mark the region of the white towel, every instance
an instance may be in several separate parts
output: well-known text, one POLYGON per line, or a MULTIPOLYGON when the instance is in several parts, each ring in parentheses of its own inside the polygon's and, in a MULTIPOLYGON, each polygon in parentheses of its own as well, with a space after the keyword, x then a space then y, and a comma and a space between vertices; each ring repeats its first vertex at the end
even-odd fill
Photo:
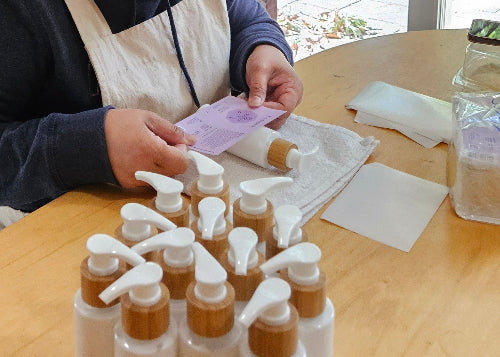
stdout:
MULTIPOLYGON (((363 138, 351 131, 341 127, 320 123, 304 117, 297 116, 292 114, 279 131, 282 137, 296 144, 301 152, 307 153, 319 146, 318 152, 315 156, 310 171, 299 174, 296 170, 284 173, 276 169, 266 169, 225 152, 217 156, 209 156, 225 168, 224 178, 230 185, 230 200, 231 204, 242 195, 239 189, 240 182, 248 180, 266 177, 283 176, 294 178, 293 185, 271 192, 268 198, 275 208, 285 204, 290 204, 299 207, 303 214, 302 224, 306 223, 321 207, 341 190, 360 168, 380 142, 372 137, 363 138)), ((192 183, 197 179, 198 175, 195 165, 191 163, 186 172, 174 177, 184 183, 184 192, 189 195, 192 183)))
POLYGON ((22 218, 28 214, 28 213, 23 212, 12 208, 7 206, 0 206, 0 230, 14 223, 22 218))

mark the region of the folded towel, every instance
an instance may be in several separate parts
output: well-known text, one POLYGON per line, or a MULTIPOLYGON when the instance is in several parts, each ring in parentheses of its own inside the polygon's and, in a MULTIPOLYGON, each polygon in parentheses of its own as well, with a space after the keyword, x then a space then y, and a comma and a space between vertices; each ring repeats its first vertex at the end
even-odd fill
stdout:
MULTIPOLYGON (((312 151, 319 146, 319 150, 314 157, 310 170, 299 174, 295 169, 285 174, 277 169, 265 169, 226 152, 219 155, 209 157, 225 168, 224 178, 230 185, 230 200, 231 204, 242 195, 239 189, 240 182, 259 178, 280 176, 291 177, 294 181, 293 185, 271 192, 268 197, 274 207, 289 204, 299 207, 303 214, 302 224, 306 223, 321 207, 341 190, 360 168, 380 142, 372 137, 363 138, 351 131, 341 127, 320 123, 304 117, 297 116, 292 114, 279 131, 283 138, 296 144, 301 152, 307 153, 312 151)), ((184 183, 184 192, 189 195, 192 183, 197 179, 198 175, 195 165, 191 164, 185 173, 174 177, 184 183)))
POLYGON ((346 108, 357 110, 355 121, 360 123, 397 130, 425 147, 430 148, 442 141, 448 143, 451 139, 452 128, 451 103, 377 81, 369 83, 358 95, 346 104, 346 108))

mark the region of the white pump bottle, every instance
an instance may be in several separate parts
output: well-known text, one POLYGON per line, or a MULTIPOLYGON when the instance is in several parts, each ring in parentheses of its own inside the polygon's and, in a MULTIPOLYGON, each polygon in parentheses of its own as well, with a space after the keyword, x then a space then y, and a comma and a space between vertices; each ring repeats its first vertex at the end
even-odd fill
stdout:
POLYGON ((143 171, 136 171, 135 174, 136 179, 146 182, 152 186, 157 191, 157 195, 147 206, 153 209, 171 221, 179 227, 189 227, 189 222, 190 218, 189 213, 189 200, 181 195, 182 194, 184 187, 183 183, 167 176, 151 172, 143 171))
POLYGON ((142 257, 111 236, 103 234, 95 234, 88 239, 86 245, 90 255, 82 261, 80 268, 81 280, 81 287, 76 293, 74 299, 75 345, 76 357, 104 357, 113 356, 114 351, 113 334, 114 327, 120 317, 120 304, 117 300, 104 304, 97 296, 106 288, 126 272, 126 265, 118 259, 122 259, 131 265, 136 265, 146 261, 142 257))
POLYGON ((289 284, 284 280, 277 278, 268 278, 259 285, 245 308, 239 316, 238 321, 248 328, 248 335, 247 339, 242 341, 240 346, 241 357, 265 357, 269 356, 278 357, 306 357, 305 349, 298 337, 298 314, 294 306, 287 302, 291 295, 291 290, 289 284))
MULTIPOLYGON (((157 234, 158 232, 157 228, 163 231, 168 231, 176 228, 176 225, 162 215, 147 207, 141 204, 135 203, 128 203, 123 205, 120 211, 123 222, 115 231, 115 237, 129 247, 131 247, 143 240, 157 234)), ((147 260, 153 260, 154 252, 153 252, 144 257, 147 260)))
POLYGON ((195 217, 199 217, 198 205, 203 198, 210 197, 220 198, 225 203, 226 207, 224 215, 228 216, 230 204, 230 188, 228 183, 223 180, 224 168, 213 160, 195 151, 188 151, 188 156, 196 165, 198 173, 198 179, 194 181, 191 187, 191 211, 195 217))
POLYGON ((177 326, 169 317, 169 291, 161 281, 162 275, 162 269, 157 263, 147 262, 131 269, 98 296, 105 302, 109 302, 121 296, 122 314, 121 322, 116 323, 114 340, 115 346, 115 357, 176 357, 177 349, 177 326))
POLYGON ((332 357, 333 353, 334 322, 335 314, 332 302, 326 295, 326 274, 318 269, 318 263, 321 258, 321 251, 314 243, 304 242, 288 248, 259 266, 265 274, 269 275, 279 270, 281 278, 288 282, 292 290, 291 302, 297 309, 299 316, 299 338, 304 344, 308 356, 332 357))
POLYGON ((183 320, 179 327, 179 357, 238 357, 241 332, 241 326, 234 323, 234 288, 226 281, 227 273, 214 257, 199 243, 195 242, 192 246, 195 257, 195 281, 190 284, 186 292, 187 308, 187 319, 183 320))
POLYGON ((301 242, 308 240, 306 232, 300 226, 303 216, 303 214, 297 206, 289 205, 283 205, 278 207, 274 211, 274 220, 275 224, 273 228, 273 232, 272 239, 266 241, 266 258, 267 260, 289 247, 301 242))
POLYGON ((163 254, 159 255, 157 263, 163 268, 163 275, 162 282, 168 287, 170 294, 170 314, 175 321, 179 324, 186 316, 186 302, 185 298, 187 287, 194 279, 195 271, 194 256, 191 247, 195 239, 194 233, 189 228, 181 227, 170 231, 161 233, 145 240, 132 247, 132 250, 141 255, 150 251, 163 250, 163 254))
POLYGON ((264 168, 269 168, 274 167, 286 172, 296 168, 299 172, 308 170, 311 163, 312 157, 318 149, 317 148, 312 152, 307 154, 301 153, 298 149, 297 145, 281 138, 280 133, 269 128, 265 127, 260 127, 226 150, 230 153, 253 163, 264 168))
POLYGON ((281 187, 287 186, 293 184, 293 179, 286 177, 272 177, 268 178, 261 178, 253 180, 244 181, 240 183, 240 190, 243 195, 233 203, 233 223, 234 227, 247 227, 254 230, 258 237, 259 242, 263 247, 257 249, 261 251, 265 249, 265 242, 272 238, 273 216, 273 206, 271 202, 266 199, 268 193, 281 187))
POLYGON ((257 288, 264 278, 263 272, 259 269, 259 265, 264 262, 264 258, 262 254, 256 251, 256 247, 258 239, 256 233, 248 227, 237 227, 230 232, 228 238, 230 248, 227 251, 221 263, 228 275, 228 280, 235 290, 235 316, 238 316, 251 298, 257 288))
POLYGON ((196 241, 202 244, 208 251, 212 255, 220 262, 223 258, 223 256, 229 247, 228 236, 233 227, 231 223, 226 219, 224 214, 226 207, 225 203, 221 199, 214 197, 206 197, 200 201, 199 205, 198 205, 199 217, 193 221, 191 228, 195 234, 196 241))

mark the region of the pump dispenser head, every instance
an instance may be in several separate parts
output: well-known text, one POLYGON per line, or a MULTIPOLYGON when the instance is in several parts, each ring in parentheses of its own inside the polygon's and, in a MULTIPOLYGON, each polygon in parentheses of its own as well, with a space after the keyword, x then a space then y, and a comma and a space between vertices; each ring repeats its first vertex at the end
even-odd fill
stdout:
POLYGON ((294 148, 289 151, 286 157, 286 166, 291 169, 296 169, 299 173, 308 171, 311 168, 314 157, 318 151, 319 147, 316 146, 311 152, 306 154, 301 152, 294 148))
POLYGON ((240 207, 242 211, 248 214, 260 214, 266 211, 267 205, 266 194, 273 189, 293 184, 293 179, 286 177, 271 177, 269 178, 263 178, 240 182, 240 189, 242 196, 240 200, 240 207))
POLYGON ((146 182, 152 186, 157 191, 157 195, 155 201, 155 205, 158 210, 165 213, 172 213, 181 210, 183 205, 181 194, 184 188, 183 183, 170 177, 155 173, 144 171, 136 171, 135 175, 136 179, 146 182))
POLYGON ((298 207, 291 205, 283 205, 275 209, 274 213, 275 225, 273 229, 274 238, 277 240, 277 246, 280 248, 286 248, 289 246, 301 241, 302 237, 302 229, 299 227, 303 216, 302 213, 298 207))
POLYGON ((225 284, 227 279, 227 273, 216 259, 198 242, 194 242, 192 247, 195 257, 195 277, 196 283, 194 291, 195 295, 198 299, 208 303, 216 303, 225 299, 227 293, 225 284))
POLYGON ((168 231, 177 227, 169 220, 153 210, 143 205, 136 203, 126 203, 121 209, 120 213, 124 222, 122 226, 121 232, 124 238, 130 241, 140 241, 151 236, 151 229, 150 224, 164 231, 168 231))
POLYGON ((195 236, 193 231, 185 227, 181 227, 176 229, 158 234, 139 243, 132 247, 132 250, 141 255, 153 251, 164 250, 163 257, 166 264, 171 267, 187 267, 191 265, 194 259, 193 251, 192 251, 191 246, 195 240, 195 236))
POLYGON ((287 322, 290 317, 290 309, 288 304, 288 300, 291 295, 291 290, 289 284, 285 281, 279 278, 269 278, 260 283, 252 297, 237 319, 248 328, 258 317, 266 324, 271 325, 281 325, 287 322))
POLYGON ((188 156, 195 164, 197 168, 199 176, 197 183, 197 188, 202 192, 206 194, 215 194, 220 192, 223 190, 224 184, 222 177, 224 173, 224 168, 213 160, 195 151, 192 150, 188 152, 188 156))
POLYGON ((118 270, 119 264, 119 257, 134 267, 135 266, 145 262, 145 259, 116 239, 106 234, 96 234, 87 239, 86 247, 90 254, 88 261, 88 269, 91 274, 98 276, 107 276, 112 274, 118 270))
POLYGON ((202 234, 202 239, 212 240, 214 235, 218 235, 224 233, 226 229, 226 223, 224 215, 226 208, 224 201, 215 197, 206 197, 200 201, 198 208, 199 214, 198 225, 198 229, 202 234))
POLYGON ((269 275, 283 268, 288 268, 288 275, 291 281, 300 285, 314 285, 320 280, 320 272, 318 268, 318 263, 321 258, 321 251, 315 244, 307 242, 299 243, 285 250, 263 263, 260 267, 264 274, 269 275))
POLYGON ((256 247, 258 240, 257 234, 251 229, 246 227, 237 227, 230 232, 228 237, 230 248, 228 251, 228 261, 231 266, 235 268, 236 275, 246 275, 248 269, 251 269, 257 266, 259 259, 256 247))

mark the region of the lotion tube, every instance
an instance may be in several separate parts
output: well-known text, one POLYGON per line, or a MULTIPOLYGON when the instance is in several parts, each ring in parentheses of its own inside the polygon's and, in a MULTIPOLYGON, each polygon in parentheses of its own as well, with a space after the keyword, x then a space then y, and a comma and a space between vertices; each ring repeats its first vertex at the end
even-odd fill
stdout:
POLYGON ((98 298, 99 293, 106 288, 124 274, 126 270, 126 263, 118 261, 119 257, 133 266, 144 262, 144 258, 134 252, 117 240, 108 235, 97 234, 90 237, 87 242, 87 249, 90 255, 82 261, 80 268, 81 282, 81 287, 76 293, 74 299, 75 345, 75 356, 80 357, 86 357, 113 356, 114 352, 113 334, 114 327, 120 318, 121 308, 118 298, 106 304, 98 298))

